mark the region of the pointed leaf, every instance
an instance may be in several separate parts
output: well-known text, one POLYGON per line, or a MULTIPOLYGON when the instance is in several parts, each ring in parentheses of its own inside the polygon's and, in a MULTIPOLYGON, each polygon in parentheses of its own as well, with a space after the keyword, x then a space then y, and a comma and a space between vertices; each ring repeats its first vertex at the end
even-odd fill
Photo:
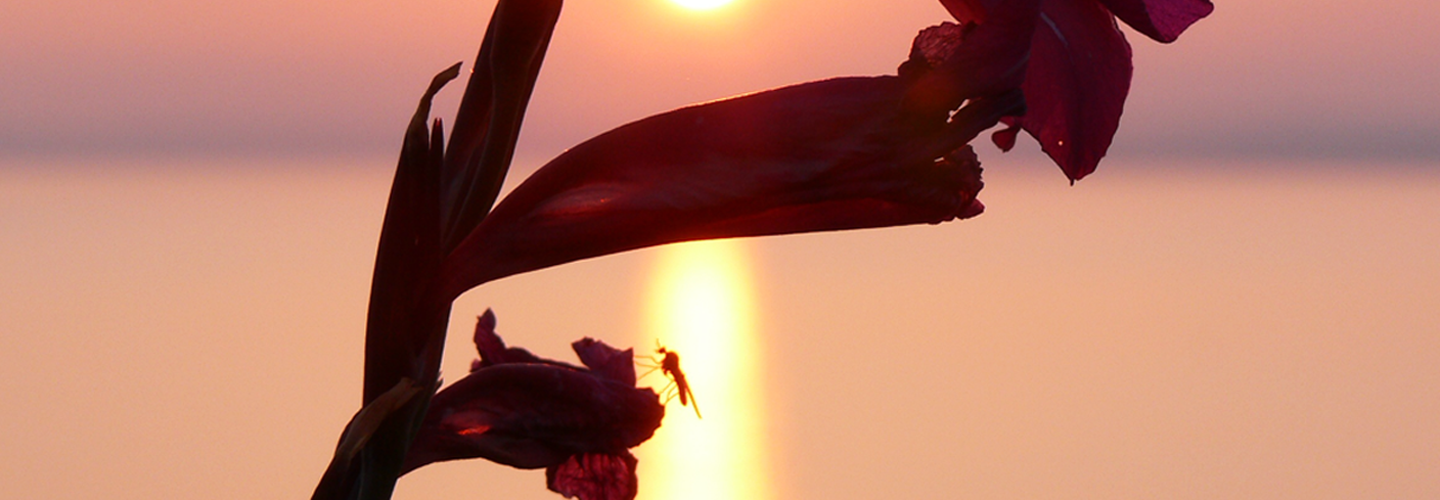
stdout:
POLYGON ((438 200, 439 178, 443 154, 440 148, 443 140, 439 123, 434 124, 433 131, 427 128, 432 97, 447 83, 458 75, 459 67, 458 63, 435 76, 420 102, 407 130, 381 231, 372 283, 367 323, 364 402, 368 403, 406 377, 414 378, 414 365, 419 362, 409 355, 425 340, 413 332, 414 325, 409 321, 417 305, 417 291, 423 279, 434 273, 439 262, 440 209, 438 200))
POLYGON ((487 214, 496 199, 511 162, 525 112, 562 7, 562 0, 501 0, 497 4, 456 117, 455 135, 446 153, 446 220, 445 249, 453 247, 487 214))
MULTIPOLYGON (((439 89, 458 75, 458 64, 435 76, 408 127, 382 229, 373 278, 366 328, 363 403, 369 404, 407 377, 426 387, 434 386, 438 372, 438 343, 442 343, 448 321, 448 300, 441 309, 425 301, 419 290, 431 281, 440 261, 440 223, 439 188, 443 156, 443 133, 438 120, 427 130, 431 99, 439 89)), ((360 451, 359 466, 326 494, 336 498, 367 500, 389 498, 411 437, 429 400, 428 391, 393 411, 393 418, 385 419, 360 451)))
POLYGON ((354 460, 385 420, 396 414, 399 409, 421 393, 422 388, 409 379, 402 379, 397 385, 366 405, 354 415, 344 430, 331 462, 324 473, 312 496, 312 500, 319 500, 347 497, 349 488, 354 485, 347 482, 355 476, 354 460))

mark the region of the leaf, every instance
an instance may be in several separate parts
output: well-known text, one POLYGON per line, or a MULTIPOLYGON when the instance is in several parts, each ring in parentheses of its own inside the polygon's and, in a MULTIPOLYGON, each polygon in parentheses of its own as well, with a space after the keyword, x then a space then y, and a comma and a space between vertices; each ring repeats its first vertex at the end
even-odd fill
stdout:
POLYGON ((562 8, 562 0, 502 0, 497 4, 457 114, 453 138, 446 152, 445 178, 447 182, 445 196, 445 249, 451 249, 484 218, 494 203, 510 165, 526 109, 562 8))

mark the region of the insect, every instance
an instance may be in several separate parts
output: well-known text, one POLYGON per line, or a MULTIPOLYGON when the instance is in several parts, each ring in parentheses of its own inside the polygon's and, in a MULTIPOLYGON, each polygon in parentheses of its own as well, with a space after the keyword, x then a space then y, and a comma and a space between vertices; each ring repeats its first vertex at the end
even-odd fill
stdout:
POLYGON ((678 397, 683 406, 691 406, 695 411, 698 418, 703 418, 696 402, 692 391, 680 366, 680 358, 679 354, 660 345, 657 340, 656 355, 649 358, 655 365, 646 365, 651 369, 641 376, 647 375, 657 369, 661 370, 663 374, 671 379, 671 384, 667 385, 661 392, 663 396, 667 394, 666 399, 678 397))

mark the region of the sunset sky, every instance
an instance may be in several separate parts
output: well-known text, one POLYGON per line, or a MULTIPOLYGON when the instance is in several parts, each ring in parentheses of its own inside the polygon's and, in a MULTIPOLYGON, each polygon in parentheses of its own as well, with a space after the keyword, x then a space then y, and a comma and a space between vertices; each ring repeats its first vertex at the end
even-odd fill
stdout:
MULTIPOLYGON (((0 21, 6 42, 0 45, 0 154, 41 153, 390 154, 417 97, 430 76, 454 62, 471 60, 494 2, 423 0, 412 2, 302 2, 271 0, 235 3, 166 0, 105 2, 59 0, 52 2, 9 2, 0 21)), ((1439 155, 1440 117, 1440 34, 1432 27, 1440 8, 1423 1, 1367 3, 1335 0, 1220 2, 1215 13, 1170 47, 1132 36, 1138 70, 1115 155, 1161 154, 1433 157, 1439 155)), ((690 12, 663 0, 568 1, 527 118, 520 156, 546 157, 615 125, 681 105, 792 83, 840 75, 890 73, 904 59, 915 31, 948 18, 937 1, 849 0, 738 0, 722 9, 690 12)), ((452 109, 458 91, 443 93, 439 110, 452 109)))
MULTIPOLYGON (((470 292, 456 301, 443 375, 453 381, 468 369, 474 316, 494 307, 500 335, 543 356, 574 361, 568 342, 587 335, 649 355, 658 341, 685 354, 704 419, 672 402, 657 438, 639 449, 642 498, 759 498, 1430 499, 1440 495, 1440 223, 1440 9, 1431 2, 1225 1, 1171 46, 1128 33, 1137 69, 1119 135, 1097 173, 1072 187, 1027 137, 1008 155, 982 144, 987 214, 942 225, 770 238, 642 250, 511 277, 470 292), (686 313, 684 297, 709 294, 708 309, 686 313)), ((307 498, 359 401, 365 306, 380 221, 403 127, 430 76, 458 60, 470 65, 494 2, 60 1, 7 3, 0 12, 0 386, 0 485, 14 498, 307 498)), ((742 0, 701 12, 661 0, 569 0, 525 120, 511 184, 569 146, 623 123, 691 103, 831 76, 893 73, 918 29, 950 18, 934 0, 742 0)), ((474 461, 431 465, 401 479, 396 498, 561 498, 545 490, 543 474, 474 461)), ((461 87, 457 81, 437 98, 436 114, 450 121, 461 87)))

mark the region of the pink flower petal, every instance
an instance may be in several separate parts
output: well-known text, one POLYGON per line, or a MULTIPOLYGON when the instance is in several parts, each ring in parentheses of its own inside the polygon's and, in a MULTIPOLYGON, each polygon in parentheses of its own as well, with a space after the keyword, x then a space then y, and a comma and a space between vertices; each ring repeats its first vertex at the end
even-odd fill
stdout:
POLYGON ((940 0, 942 4, 952 16, 962 23, 981 22, 985 21, 987 10, 984 2, 980 0, 940 0))
POLYGON ((510 363, 486 367, 472 373, 436 394, 407 456, 403 470, 408 471, 433 462, 477 457, 524 469, 548 467, 562 463, 572 455, 584 453, 617 454, 648 440, 660 424, 664 411, 654 391, 620 383, 590 372, 550 364, 510 363))
POLYGON ((619 454, 647 440, 659 426, 665 411, 653 389, 636 389, 632 350, 619 351, 591 338, 575 342, 574 347, 591 370, 537 357, 520 348, 507 347, 494 330, 497 320, 489 309, 477 322, 475 340, 484 362, 473 363, 471 373, 435 395, 404 462, 404 472, 438 461, 478 457, 519 468, 555 467, 573 455, 589 453, 619 454))
POLYGON ((473 340, 477 348, 480 359, 472 363, 471 370, 472 372, 484 367, 509 363, 547 363, 568 366, 563 363, 543 359, 522 348, 514 347, 507 347, 496 332, 497 320, 493 310, 488 309, 478 318, 473 340))
POLYGON ((1193 23, 1213 12, 1214 6, 1209 0, 1099 0, 1114 14, 1134 29, 1159 42, 1168 43, 1177 39, 1179 35, 1193 23))
POLYGON ((587 337, 572 343, 572 347, 585 366, 596 373, 626 385, 634 386, 636 382, 634 354, 633 349, 618 350, 606 344, 602 341, 587 337))
POLYGON ((1013 118, 1006 118, 1001 120, 1008 125, 1006 128, 997 131, 992 134, 992 142, 1003 152, 1009 152, 1015 145, 1020 127, 1015 123, 1017 120, 1013 118))
POLYGON ((1071 180, 1077 180, 1093 172, 1108 148, 1118 127, 1132 72, 1130 48, 1110 13, 1096 1, 1046 0, 1042 4, 1041 21, 1036 30, 1024 86, 1026 113, 1017 121, 1041 143, 1042 148, 1062 169, 1071 180))
POLYGON ((568 498, 577 498, 581 500, 633 500, 638 492, 638 481, 635 472, 637 461, 630 453, 624 452, 619 454, 583 454, 572 456, 562 464, 549 467, 546 472, 548 488, 568 498))

